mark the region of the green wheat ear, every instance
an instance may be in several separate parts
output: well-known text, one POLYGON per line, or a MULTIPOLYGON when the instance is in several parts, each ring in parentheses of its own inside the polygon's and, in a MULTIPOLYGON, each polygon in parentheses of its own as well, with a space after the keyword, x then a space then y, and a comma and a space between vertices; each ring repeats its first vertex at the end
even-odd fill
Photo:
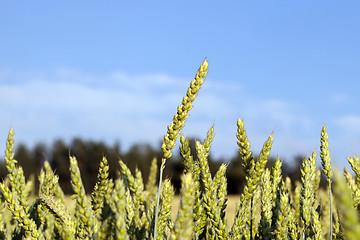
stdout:
POLYGON ((260 236, 265 239, 269 239, 271 238, 270 234, 272 230, 271 228, 272 222, 272 218, 273 214, 272 210, 273 206, 273 198, 271 185, 270 180, 270 171, 266 168, 261 179, 260 185, 261 189, 261 218, 259 226, 259 236, 260 236))
POLYGON ((328 135, 327 133, 325 124, 324 123, 321 133, 321 144, 320 148, 321 152, 320 151, 321 162, 323 169, 324 174, 326 175, 329 182, 331 183, 331 182, 333 175, 332 169, 331 166, 331 161, 329 149, 328 140, 328 135))
POLYGON ((17 193, 13 191, 10 191, 10 190, 7 186, 2 183, 0 183, 0 190, 5 199, 7 203, 7 205, 13 216, 13 217, 25 231, 25 237, 31 239, 36 239, 38 238, 40 234, 38 230, 37 229, 35 222, 31 219, 29 217, 22 206, 20 204, 17 198, 18 198, 17 193))
POLYGON ((246 134, 246 131, 244 127, 244 121, 239 118, 237 121, 237 140, 238 138, 237 144, 239 148, 239 152, 243 159, 243 169, 247 177, 247 175, 249 175, 250 170, 254 164, 254 160, 252 156, 252 152, 250 149, 251 146, 246 134))
POLYGON ((355 174, 356 183, 359 184, 360 184, 360 165, 359 158, 355 155, 354 154, 353 158, 349 157, 347 158, 349 163, 350 163, 351 167, 355 174))
POLYGON ((275 232, 276 236, 276 239, 281 239, 285 240, 288 239, 288 232, 289 222, 288 224, 289 219, 288 215, 290 210, 289 199, 289 198, 286 192, 282 192, 280 198, 279 211, 279 215, 278 219, 276 223, 276 228, 275 232))
POLYGON ((100 163, 98 177, 98 181, 95 186, 92 194, 91 197, 92 208, 95 213, 99 211, 103 206, 104 202, 104 197, 109 185, 108 186, 109 166, 106 157, 103 157, 100 163))
POLYGON ((119 162, 122 174, 124 175, 128 185, 128 187, 132 195, 132 197, 134 208, 133 210, 135 214, 134 215, 134 221, 137 228, 137 233, 141 235, 138 230, 141 229, 141 228, 144 223, 149 224, 149 222, 144 220, 143 216, 145 212, 145 200, 144 185, 142 179, 141 172, 137 169, 136 168, 135 178, 132 174, 130 170, 126 165, 126 164, 119 160, 119 162))
MULTIPOLYGON (((332 229, 332 219, 333 221, 332 214, 332 180, 333 174, 331 166, 331 161, 329 149, 328 140, 328 135, 327 133, 325 124, 324 123, 321 133, 321 138, 320 153, 322 168, 324 174, 326 175, 328 183, 329 190, 330 208, 330 215, 329 213, 330 221, 330 228, 328 229, 332 229)), ((330 239, 332 239, 332 233, 330 233, 330 239)))
POLYGON ((7 176, 10 183, 11 191, 8 186, 2 183, 0 185, 0 190, 4 198, 7 203, 8 207, 11 212, 13 217, 17 222, 25 231, 25 238, 36 239, 40 236, 40 234, 34 221, 30 219, 27 213, 29 207, 27 203, 25 187, 26 187, 24 174, 22 167, 16 167, 17 162, 14 158, 14 131, 12 127, 9 132, 8 137, 6 142, 5 157, 6 167, 8 171, 8 175, 7 176))
POLYGON ((183 240, 192 239, 193 227, 193 207, 195 199, 195 191, 190 172, 189 174, 183 175, 182 179, 181 198, 180 207, 173 231, 172 230, 171 238, 172 240, 179 239, 183 240))
POLYGON ((266 165, 271 149, 273 141, 273 133, 271 133, 271 134, 264 144, 259 156, 259 157, 255 164, 250 168, 249 175, 247 178, 247 183, 241 196, 241 202, 245 199, 251 199, 259 182, 266 165))
MULTIPOLYGON (((161 193, 162 177, 163 171, 165 167, 166 160, 172 156, 172 150, 176 145, 176 141, 179 136, 180 132, 183 128, 185 124, 185 122, 189 115, 188 114, 191 109, 192 109, 192 105, 195 100, 200 89, 205 80, 205 78, 208 72, 208 63, 205 58, 198 70, 195 77, 191 82, 186 94, 182 101, 181 105, 177 109, 177 113, 174 115, 173 120, 169 126, 166 135, 164 136, 164 140, 162 144, 163 157, 160 169, 159 184, 155 212, 155 226, 157 225, 159 208, 160 197, 161 193)), ((157 237, 157 228, 155 228, 154 235, 154 239, 158 238, 157 237)))
POLYGON ((166 135, 164 136, 164 140, 162 145, 162 149, 164 154, 164 159, 170 158, 172 154, 171 151, 176 145, 176 140, 179 136, 179 133, 184 126, 185 122, 188 117, 188 112, 192 109, 192 105, 197 96, 200 89, 205 80, 206 74, 207 76, 208 63, 205 59, 202 63, 199 69, 196 74, 195 78, 191 81, 190 86, 187 91, 186 95, 183 100, 180 106, 178 106, 177 112, 174 116, 172 123, 168 126, 168 130, 166 135))
POLYGON ((48 196, 53 196, 58 186, 58 176, 54 175, 54 174, 50 167, 48 162, 47 161, 44 163, 44 167, 43 170, 42 168, 39 176, 39 180, 40 186, 39 193, 48 196))
POLYGON ((10 181, 11 191, 13 192, 15 191, 17 195, 17 198, 16 198, 20 205, 23 209, 25 212, 27 209, 27 202, 25 192, 25 177, 22 169, 20 165, 19 167, 16 166, 17 162, 18 161, 14 159, 15 152, 14 154, 14 130, 12 127, 9 132, 8 137, 6 142, 5 157, 6 166, 8 173, 8 177, 10 181))
POLYGON ((150 202, 151 201, 155 198, 156 192, 157 175, 158 171, 157 159, 155 158, 154 158, 151 163, 150 170, 147 183, 146 182, 146 187, 145 187, 147 195, 147 200, 148 198, 150 202))
POLYGON ((350 172, 346 169, 348 168, 344 168, 344 176, 348 185, 352 192, 353 201, 354 203, 354 207, 357 207, 360 203, 360 190, 357 184, 356 184, 354 179, 350 172))
POLYGON ((126 210, 125 191, 125 187, 124 183, 122 179, 119 178, 115 180, 115 184, 112 195, 114 200, 114 205, 113 205, 115 216, 115 226, 116 224, 115 236, 117 240, 123 239, 125 240, 129 239, 129 237, 127 231, 125 212, 126 210))
POLYGON ((183 160, 183 162, 185 169, 184 169, 186 173, 189 172, 193 172, 194 164, 195 164, 194 161, 192 154, 191 155, 190 143, 188 138, 185 138, 183 134, 181 134, 180 139, 181 146, 180 147, 180 154, 183 160))
POLYGON ((273 133, 272 133, 265 142, 260 153, 258 160, 256 163, 251 164, 251 167, 246 178, 247 182, 244 188, 243 192, 240 197, 240 204, 237 208, 235 216, 233 225, 231 229, 230 235, 232 239, 241 239, 241 235, 244 235, 249 238, 252 239, 252 229, 253 227, 251 223, 252 221, 252 204, 255 191, 260 181, 260 179, 263 173, 271 150, 273 139, 273 133), (251 229, 249 234, 246 233, 244 234, 244 230, 246 230, 246 224, 248 221, 251 229))
POLYGON ((74 226, 76 225, 70 214, 68 210, 62 202, 58 201, 51 197, 40 193, 39 197, 42 202, 53 212, 54 212, 57 217, 60 218, 65 227, 69 229, 71 233, 74 237, 76 230, 74 226))
POLYGON ((307 235, 307 231, 310 226, 311 222, 312 210, 314 204, 315 198, 315 191, 314 186, 316 179, 316 155, 315 150, 312 155, 304 160, 302 165, 301 172, 302 176, 301 177, 302 182, 301 199, 300 204, 301 202, 301 217, 304 222, 305 231, 305 235, 307 235))
POLYGON ((222 164, 213 179, 210 183, 210 188, 205 190, 203 194, 203 200, 205 209, 207 214, 210 221, 210 228, 209 232, 210 238, 223 239, 227 239, 226 225, 225 212, 226 204, 227 180, 225 175, 226 173, 226 165, 222 164))
POLYGON ((340 171, 335 171, 335 180, 336 178, 334 189, 334 193, 336 200, 337 206, 342 216, 340 220, 346 239, 359 239, 360 233, 359 223, 357 211, 353 206, 353 200, 352 202, 351 192, 344 179, 339 172, 340 171))
POLYGON ((204 208, 203 201, 203 194, 201 190, 201 184, 200 180, 201 174, 200 165, 199 161, 195 161, 191 153, 189 139, 181 135, 180 140, 181 143, 180 152, 185 168, 185 173, 191 173, 194 181, 195 193, 195 200, 193 212, 194 226, 194 238, 197 239, 203 232, 207 223, 207 216, 204 208))
POLYGON ((157 225, 157 233, 158 231, 157 239, 160 240, 166 238, 166 237, 169 233, 173 227, 173 223, 170 218, 172 202, 174 197, 174 190, 172 185, 170 179, 165 179, 165 180, 162 186, 161 198, 159 215, 159 219, 157 225))
POLYGON ((71 182, 74 193, 73 197, 76 199, 75 216, 77 220, 77 233, 78 237, 82 238, 94 236, 93 235, 96 229, 95 228, 95 223, 94 216, 92 211, 91 206, 87 199, 85 194, 85 190, 82 182, 79 168, 77 162, 76 158, 70 155, 70 164, 71 182))
MULTIPOLYGON (((44 168, 45 174, 46 178, 54 178, 54 180, 48 182, 53 182, 53 186, 48 186, 51 188, 55 188, 49 191, 51 191, 51 194, 48 195, 50 195, 54 194, 64 205, 65 203, 65 197, 64 193, 61 188, 58 181, 59 179, 59 177, 55 174, 50 165, 48 161, 45 161, 44 164, 44 168)), ((39 180, 41 183, 40 177, 39 180)))
MULTIPOLYGON (((282 180, 282 162, 279 157, 278 155, 273 166, 271 170, 270 180, 271 184, 271 190, 273 207, 275 207, 275 199, 277 198, 278 194, 279 187, 282 180)), ((291 186, 291 183, 290 184, 291 186)))

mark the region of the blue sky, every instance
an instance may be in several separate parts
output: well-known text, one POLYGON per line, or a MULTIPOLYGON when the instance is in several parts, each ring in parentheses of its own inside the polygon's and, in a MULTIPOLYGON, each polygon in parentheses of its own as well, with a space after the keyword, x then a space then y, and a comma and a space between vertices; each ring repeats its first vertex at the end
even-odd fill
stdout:
POLYGON ((236 153, 236 121, 238 117, 245 119, 245 124, 254 152, 258 152, 269 134, 274 131, 273 155, 289 160, 296 154, 308 155, 316 148, 319 157, 320 133, 323 123, 327 125, 333 161, 340 165, 345 164, 347 155, 360 154, 360 112, 359 108, 360 48, 360 1, 140 1, 108 1, 104 2, 74 1, 49 2, 45 1, 0 1, 0 136, 3 140, 0 147, 4 148, 6 137, 11 124, 15 129, 17 142, 23 142, 31 146, 40 141, 50 143, 59 137, 68 141, 75 136, 112 143, 118 139, 125 151, 134 142, 148 142, 157 147, 165 132, 179 103, 202 60, 207 57, 209 64, 209 74, 182 133, 202 139, 211 125, 215 125, 215 136, 212 153, 217 157, 230 157, 236 153))

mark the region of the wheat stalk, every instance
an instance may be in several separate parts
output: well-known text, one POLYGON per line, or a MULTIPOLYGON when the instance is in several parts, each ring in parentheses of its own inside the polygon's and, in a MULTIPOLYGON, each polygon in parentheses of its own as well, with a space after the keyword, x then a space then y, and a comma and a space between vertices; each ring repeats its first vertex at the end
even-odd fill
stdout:
POLYGON ((254 164, 254 160, 252 156, 252 151, 250 150, 251 146, 249 140, 248 140, 246 131, 244 127, 244 121, 239 118, 238 117, 237 124, 237 136, 236 134, 237 140, 238 138, 237 144, 239 147, 239 152, 243 159, 243 169, 245 174, 248 175, 250 170, 254 164))
POLYGON ((347 159, 351 166, 351 167, 355 174, 356 183, 359 185, 360 183, 360 164, 358 156, 354 155, 353 158, 349 157, 347 159))
POLYGON ((314 204, 315 198, 315 187, 314 187, 316 179, 316 155, 315 150, 312 155, 308 158, 304 159, 301 170, 301 175, 302 173, 301 179, 302 183, 301 196, 301 209, 300 207, 301 213, 301 218, 304 222, 305 238, 308 234, 308 229, 311 225, 312 208, 314 204))
POLYGON ((92 237, 92 236, 96 230, 95 227, 95 223, 94 216, 92 212, 91 205, 89 204, 85 194, 85 190, 82 182, 81 177, 76 158, 70 155, 70 164, 71 182, 74 193, 73 197, 76 199, 75 216, 77 220, 77 233, 78 237, 83 238, 88 237, 92 237))
POLYGON ((345 167, 344 169, 344 176, 348 185, 352 192, 353 201, 354 203, 354 207, 357 207, 360 203, 360 190, 358 186, 358 184, 357 186, 353 177, 345 167))
POLYGON ((70 230, 72 236, 74 236, 76 232, 76 230, 74 226, 76 225, 70 214, 68 210, 62 202, 58 201, 51 197, 47 195, 40 193, 39 196, 40 200, 52 211, 54 212, 56 216, 60 218, 62 222, 65 226, 67 228, 70 230))
POLYGON ((103 157, 100 163, 98 177, 98 182, 97 182, 91 195, 91 198, 92 208, 95 213, 100 211, 99 210, 102 208, 105 194, 107 190, 108 186, 109 166, 106 157, 103 157))
MULTIPOLYGON (((178 106, 177 112, 174 116, 173 120, 168 127, 167 133, 164 137, 164 140, 162 144, 162 150, 164 155, 162 159, 160 170, 159 183, 157 199, 156 203, 155 220, 155 226, 157 225, 158 217, 158 212, 160 199, 161 189, 163 170, 165 167, 166 159, 170 158, 172 154, 171 150, 176 146, 176 141, 179 136, 179 133, 184 126, 185 122, 188 117, 188 112, 193 108, 192 104, 196 98, 199 91, 201 87, 205 80, 206 74, 207 76, 208 63, 205 58, 198 70, 195 77, 191 82, 186 94, 180 106, 178 106)), ((156 239, 157 231, 155 227, 154 235, 154 239, 156 239)))
POLYGON ((337 203, 338 202, 337 206, 341 214, 342 214, 341 223, 344 233, 347 239, 359 239, 360 233, 359 222, 356 209, 354 209, 350 190, 346 184, 344 179, 339 172, 335 171, 335 175, 336 181, 335 180, 334 192, 337 203))
POLYGON ((114 200, 114 204, 113 206, 115 215, 116 223, 115 239, 120 240, 124 239, 125 240, 129 239, 127 232, 125 219, 126 219, 124 215, 126 210, 125 193, 125 186, 122 179, 118 178, 117 180, 116 178, 115 184, 112 195, 114 200))
POLYGON ((289 238, 288 237, 288 222, 289 220, 288 215, 290 210, 289 209, 289 198, 287 193, 282 191, 280 199, 279 215, 278 219, 276 223, 276 228, 275 232, 276 236, 276 239, 281 239, 281 240, 289 238))
POLYGON ((181 200, 179 212, 171 235, 171 240, 187 240, 192 238, 193 228, 193 207, 195 199, 195 190, 193 186, 192 181, 191 173, 182 176, 181 200))
MULTIPOLYGON (((330 209, 330 216, 329 214, 330 220, 330 228, 328 229, 332 230, 332 190, 331 186, 333 174, 331 166, 331 161, 328 143, 328 135, 327 133, 325 124, 324 123, 321 133, 321 138, 320 153, 322 168, 324 174, 326 175, 328 183, 329 189, 330 209)), ((332 240, 332 233, 330 233, 330 240, 332 240)))
POLYGON ((16 192, 12 192, 7 186, 2 183, 0 183, 0 190, 6 201, 9 209, 12 213, 14 219, 18 221, 20 227, 22 227, 25 231, 25 238, 36 239, 38 238, 40 234, 38 230, 37 229, 35 222, 31 219, 29 217, 22 206, 20 204, 18 200, 18 197, 16 192))

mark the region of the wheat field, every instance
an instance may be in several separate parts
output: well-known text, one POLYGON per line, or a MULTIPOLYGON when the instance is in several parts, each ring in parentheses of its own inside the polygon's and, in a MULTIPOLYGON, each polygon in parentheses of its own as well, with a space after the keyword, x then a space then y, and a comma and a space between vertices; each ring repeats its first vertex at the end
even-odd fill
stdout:
MULTIPOLYGON (((228 226, 231 226, 233 224, 233 220, 235 216, 236 210, 236 206, 239 204, 240 200, 240 195, 228 195, 227 198, 228 199, 226 211, 226 215, 228 219, 228 223, 227 221, 228 226)), ((180 195, 175 195, 171 205, 172 206, 171 219, 172 221, 176 221, 177 213, 179 209, 180 203, 181 198, 180 195)), ((67 206, 72 212, 75 208, 76 203, 74 199, 73 200, 71 196, 65 196, 66 207, 67 206)), ((88 198, 90 197, 89 195, 88 198)))
POLYGON ((85 192, 76 156, 69 156, 72 196, 65 196, 60 186, 56 170, 51 168, 49 162, 45 162, 38 177, 39 188, 34 191, 34 180, 25 179, 23 170, 14 157, 14 129, 10 129, 6 142, 5 159, 8 175, 0 184, 0 239, 137 239, 217 239, 248 239, 360 239, 359 207, 360 201, 360 162, 357 156, 347 158, 352 170, 333 169, 328 143, 329 139, 325 124, 319 132, 320 149, 303 159, 301 167, 301 181, 293 182, 282 174, 282 162, 278 157, 271 169, 265 168, 272 147, 274 133, 269 134, 257 158, 254 157, 247 134, 244 121, 239 118, 236 122, 236 134, 238 149, 243 161, 243 170, 246 175, 246 184, 240 196, 228 196, 227 191, 226 164, 222 164, 213 176, 210 172, 208 159, 215 130, 214 126, 210 127, 203 141, 195 141, 196 157, 191 154, 189 139, 181 133, 197 95, 203 84, 208 70, 208 63, 205 59, 200 66, 173 118, 167 129, 162 145, 163 157, 152 161, 148 179, 143 179, 141 171, 137 169, 132 173, 125 163, 119 158, 118 175, 115 179, 109 177, 109 166, 106 156, 99 160, 100 164, 97 183, 91 193, 85 192), (163 170, 179 140, 180 152, 185 169, 182 178, 180 195, 176 197, 170 179, 163 177, 163 170), (321 175, 325 176, 328 184, 326 189, 319 189, 321 175), (321 163, 321 168, 317 167, 318 158, 321 163))

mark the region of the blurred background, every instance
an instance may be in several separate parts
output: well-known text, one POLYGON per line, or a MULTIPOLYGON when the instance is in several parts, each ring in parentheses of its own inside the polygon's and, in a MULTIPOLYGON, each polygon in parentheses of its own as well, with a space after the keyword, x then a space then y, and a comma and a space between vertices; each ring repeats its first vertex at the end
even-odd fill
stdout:
MULTIPOLYGON (((59 2, 35 1, 0 1, 0 140, 0 149, 4 149, 9 127, 14 127, 18 158, 28 175, 39 170, 43 161, 47 158, 60 175, 63 167, 65 182, 69 153, 78 156, 91 180, 96 174, 101 156, 106 155, 114 165, 120 156, 131 166, 147 169, 154 156, 161 156, 160 143, 173 116, 199 66, 205 57, 209 62, 209 73, 183 131, 185 136, 203 140, 207 131, 214 123, 215 133, 211 155, 215 170, 219 162, 241 162, 237 153, 236 136, 236 122, 239 117, 243 119, 255 156, 259 152, 266 138, 274 131, 274 142, 271 157, 279 156, 288 168, 289 173, 296 170, 300 159, 316 150, 319 156, 320 132, 324 122, 327 126, 332 162, 341 167, 348 165, 345 157, 360 153, 360 111, 359 107, 360 47, 360 1, 305 1, 297 2, 275 1, 144 1, 117 1, 95 2, 66 0, 59 2)), ((167 168, 170 176, 183 172, 177 154, 167 168)))

